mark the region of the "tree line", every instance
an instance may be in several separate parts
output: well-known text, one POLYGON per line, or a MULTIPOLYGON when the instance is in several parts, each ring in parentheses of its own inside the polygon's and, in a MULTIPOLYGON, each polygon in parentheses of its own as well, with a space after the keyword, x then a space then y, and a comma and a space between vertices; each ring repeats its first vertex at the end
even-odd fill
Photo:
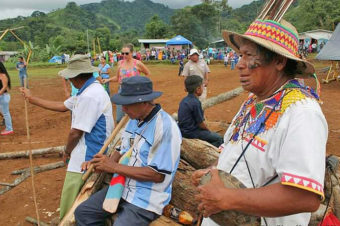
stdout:
MULTIPOLYGON (((171 38, 179 34, 190 40, 199 48, 206 48, 210 42, 221 38, 221 30, 225 29, 243 33, 262 8, 265 0, 258 0, 236 9, 230 7, 227 0, 216 1, 202 0, 202 4, 175 10, 161 4, 155 3, 149 0, 140 0, 132 2, 117 0, 105 0, 99 3, 92 3, 79 6, 73 2, 69 2, 64 9, 58 9, 46 14, 38 11, 33 12, 29 17, 19 17, 0 21, 0 30, 22 26, 26 28, 15 31, 23 40, 30 41, 29 46, 36 51, 32 59, 44 61, 52 56, 65 52, 72 52, 87 51, 88 45, 92 50, 94 39, 97 46, 99 40, 101 49, 120 50, 123 44, 130 42, 139 47, 138 38, 171 38), (89 36, 89 42, 86 41, 89 36)), ((296 26, 299 32, 316 29, 333 30, 340 19, 340 0, 297 0, 289 10, 285 18, 296 26)), ((0 43, 0 50, 17 50, 22 48, 19 42, 11 35, 7 35, 0 43)))

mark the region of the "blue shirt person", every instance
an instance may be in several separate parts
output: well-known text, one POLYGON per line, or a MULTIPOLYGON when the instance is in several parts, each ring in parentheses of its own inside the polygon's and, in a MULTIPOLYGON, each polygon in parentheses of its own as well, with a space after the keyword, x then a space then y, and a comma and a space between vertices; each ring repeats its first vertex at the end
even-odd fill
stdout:
MULTIPOLYGON (((171 201, 172 184, 180 159, 180 149, 182 138, 178 127, 176 123, 169 114, 162 110, 161 106, 154 103, 154 99, 158 98, 163 93, 152 90, 152 81, 144 76, 134 76, 122 79, 121 92, 113 95, 111 99, 113 103, 123 106, 123 109, 130 119, 122 134, 120 152, 116 151, 111 158, 103 155, 96 155, 91 162, 96 170, 114 173, 125 176, 126 181, 116 214, 118 215, 113 225, 117 226, 135 225, 142 226, 147 226, 162 214, 164 206, 171 201), (133 150, 127 165, 123 165, 118 163, 119 158, 129 150, 133 150), (106 161, 109 161, 107 168, 102 168, 106 161)), ((75 211, 75 218, 78 225, 104 225, 105 218, 112 214, 103 209, 103 203, 106 198, 119 198, 109 191, 111 189, 104 188, 79 205, 75 211)))
MULTIPOLYGON (((110 77, 109 75, 111 70, 111 66, 110 65, 106 63, 106 59, 103 57, 101 57, 101 61, 99 65, 98 65, 100 77, 103 79, 109 79, 110 77)), ((103 85, 108 94, 110 95, 109 84, 110 83, 107 83, 103 84, 103 85)))
POLYGON ((26 84, 28 89, 27 72, 27 64, 25 60, 21 55, 19 58, 18 56, 18 61, 16 65, 16 68, 19 72, 19 78, 21 86, 22 87, 24 87, 24 81, 26 78, 26 84))

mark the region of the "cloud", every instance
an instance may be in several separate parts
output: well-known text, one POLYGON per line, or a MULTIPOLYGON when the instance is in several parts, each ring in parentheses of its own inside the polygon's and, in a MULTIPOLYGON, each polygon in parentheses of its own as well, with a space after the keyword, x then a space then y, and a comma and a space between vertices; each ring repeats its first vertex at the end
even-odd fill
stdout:
MULTIPOLYGON (((90 3, 99 2, 102 0, 56 0, 52 1, 48 0, 14 0, 16 1, 10 0, 1 0, 1 10, 0 19, 11 18, 19 16, 29 16, 32 12, 37 10, 45 12, 48 12, 52 10, 60 8, 64 8, 68 2, 73 1, 80 5, 90 3)), ((151 1, 164 4, 172 8, 182 8, 189 5, 192 6, 201 3, 201 0, 153 0, 151 1)), ((241 5, 250 3, 254 0, 229 0, 228 3, 234 8, 240 7, 241 5)), ((132 1, 134 0, 127 0, 132 1)))
POLYGON ((37 9, 33 9, 27 8, 29 9, 16 8, 12 9, 6 8, 1 10, 0 19, 14 18, 18 16, 29 16, 37 9))
POLYGON ((184 0, 186 1, 180 0, 152 0, 152 1, 157 3, 161 3, 170 7, 171 8, 182 8, 189 5, 190 6, 195 5, 201 3, 201 0, 184 0))

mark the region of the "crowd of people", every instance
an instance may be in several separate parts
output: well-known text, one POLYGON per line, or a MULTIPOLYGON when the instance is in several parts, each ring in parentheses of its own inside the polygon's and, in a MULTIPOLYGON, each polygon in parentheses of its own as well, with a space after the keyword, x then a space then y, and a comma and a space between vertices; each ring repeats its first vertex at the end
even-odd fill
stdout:
POLYGON ((320 41, 320 43, 319 44, 317 40, 307 41, 309 40, 300 40, 299 45, 299 53, 301 58, 306 58, 308 54, 312 53, 316 53, 320 52, 323 47, 324 47, 325 43, 324 41, 320 41))
MULTIPOLYGON (((88 55, 78 54, 71 57, 66 68, 58 73, 63 79, 67 99, 63 102, 50 101, 32 94, 24 83, 27 78, 26 64, 23 58, 19 58, 17 67, 21 81, 21 93, 32 104, 47 109, 60 112, 72 111, 71 127, 63 157, 68 166, 61 197, 60 210, 61 220, 71 207, 83 184, 82 175, 92 165, 95 171, 119 174, 126 178, 114 225, 118 226, 135 225, 148 225, 162 214, 163 208, 171 201, 172 183, 179 163, 182 138, 205 140, 221 150, 218 161, 209 168, 195 171, 192 176, 192 182, 197 188, 198 209, 204 217, 202 225, 217 225, 209 216, 224 210, 232 210, 256 216, 261 216, 261 225, 308 225, 312 211, 317 210, 324 195, 323 189, 325 169, 325 154, 328 131, 325 118, 318 103, 319 97, 317 93, 303 84, 299 78, 306 78, 316 71, 312 64, 298 57, 298 48, 294 49, 293 45, 280 45, 269 35, 246 32, 244 35, 231 32, 223 32, 223 39, 233 49, 224 53, 220 51, 216 56, 224 58, 225 66, 230 64, 232 69, 237 68, 242 86, 249 94, 232 121, 224 137, 208 129, 201 103, 206 99, 210 70, 204 54, 209 58, 215 54, 209 50, 205 53, 194 49, 176 55, 170 52, 162 53, 155 50, 147 51, 146 59, 180 58, 180 66, 179 75, 186 77, 183 86, 188 94, 179 104, 178 123, 155 101, 163 92, 153 90, 153 83, 150 78, 151 71, 143 64, 141 53, 135 52, 131 44, 124 45, 120 53, 108 52, 102 55, 98 67, 93 66, 88 55), (125 113, 129 119, 122 134, 121 145, 110 157, 98 153, 115 126, 111 101, 116 107, 116 123, 120 122, 125 113), (218 169, 230 173, 245 185, 248 189, 229 189, 225 187, 218 175, 218 169), (209 172, 212 176, 210 183, 200 186, 200 178, 209 172), (117 82, 119 88, 116 94, 110 95, 110 82, 117 82), (119 163, 119 158, 127 155, 129 159, 126 165, 119 163), (112 76, 112 67, 117 58, 117 74, 112 76), (68 84, 72 85, 76 91, 69 92, 68 84), (182 60, 186 57, 190 59, 185 65, 182 60)), ((104 188, 77 207, 75 214, 77 225, 103 225, 106 218, 113 214, 103 209, 103 203, 114 196, 108 188, 104 188)), ((8 92, 11 87, 10 79, 4 66, 0 62, 0 107, 5 119, 6 129, 0 134, 13 133, 8 105, 10 100, 8 92)), ((271 34, 271 29, 280 29, 282 35, 295 40, 292 36, 297 34, 296 29, 287 22, 278 23, 270 20, 252 22, 252 26, 265 24, 271 34)))

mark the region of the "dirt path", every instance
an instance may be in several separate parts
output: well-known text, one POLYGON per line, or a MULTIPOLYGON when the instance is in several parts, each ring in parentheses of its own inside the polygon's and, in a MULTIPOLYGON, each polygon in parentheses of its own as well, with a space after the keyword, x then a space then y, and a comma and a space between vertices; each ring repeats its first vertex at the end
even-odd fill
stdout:
MULTIPOLYGON (((70 126, 70 112, 58 113, 49 111, 30 105, 29 110, 31 136, 33 148, 38 148, 64 145, 66 141, 67 136, 70 126)), ((35 211, 32 196, 30 180, 29 179, 5 194, 0 196, 0 221, 2 225, 30 225, 23 221, 27 215, 35 218, 35 211)), ((183 78, 177 76, 178 67, 171 65, 150 65, 149 67, 152 73, 151 77, 154 82, 154 89, 163 92, 163 96, 157 100, 167 112, 172 113, 177 111, 180 100, 186 95, 184 91, 183 78)), ((64 168, 38 174, 35 178, 38 197, 39 212, 42 220, 48 222, 59 214, 56 211, 59 205, 60 194, 66 169, 64 168)), ((337 148, 340 144, 340 92, 340 83, 334 82, 322 86, 322 99, 324 103, 322 107, 327 119, 329 128, 329 138, 327 146, 327 153, 340 154, 340 152, 337 148)), ((11 93, 11 103, 10 108, 13 120, 13 124, 15 132, 13 136, 0 137, 0 153, 12 151, 26 150, 28 146, 26 142, 26 134, 24 112, 24 102, 18 91, 14 88, 11 93)), ((212 65, 210 80, 208 91, 208 97, 214 96, 220 93, 230 90, 239 86, 237 71, 231 71, 222 65, 212 65)), ((60 78, 39 79, 33 79, 30 83, 33 94, 47 99, 60 101, 64 100, 64 95, 61 87, 60 78)), ((244 93, 230 101, 215 106, 206 110, 205 112, 207 120, 212 121, 219 121, 230 122, 240 106, 242 102, 246 97, 248 93, 244 93)), ((16 160, 0 160, 0 182, 12 182, 16 177, 9 175, 11 171, 29 166, 28 159, 20 159, 16 160)), ((34 159, 34 165, 39 165, 53 162, 60 161, 60 157, 56 155, 47 158, 41 157, 34 159)), ((114 84, 110 86, 112 93, 116 91, 118 85, 114 84)))

